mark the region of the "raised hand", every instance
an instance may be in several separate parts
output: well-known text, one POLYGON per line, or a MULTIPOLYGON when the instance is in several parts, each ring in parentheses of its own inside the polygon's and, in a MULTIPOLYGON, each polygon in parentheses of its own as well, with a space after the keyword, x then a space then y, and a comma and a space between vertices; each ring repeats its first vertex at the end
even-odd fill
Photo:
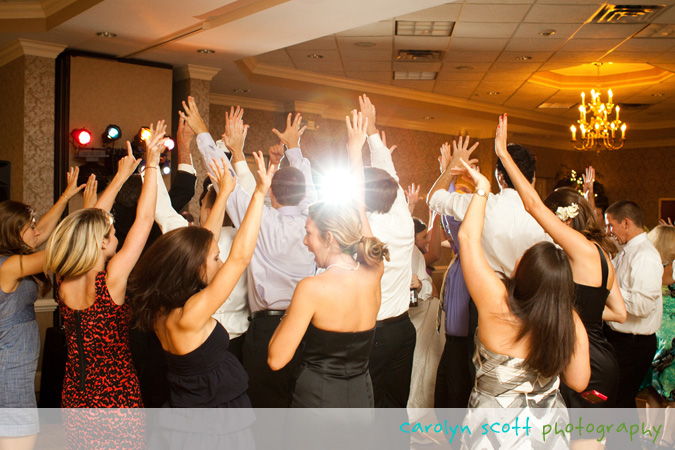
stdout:
POLYGON ((663 219, 660 219, 659 222, 660 225, 669 226, 675 226, 672 221, 670 217, 669 218, 668 216, 667 221, 663 219))
POLYGON ((595 178, 595 171, 593 167, 589 166, 582 175, 583 183, 583 193, 588 197, 593 194, 593 185, 595 178))
POLYGON ((83 208, 85 209, 94 207, 97 201, 97 183, 96 177, 93 172, 88 178, 86 185, 83 192, 84 201, 83 204, 83 208))
POLYGON ((146 167, 158 167, 160 160, 160 155, 165 147, 163 139, 166 131, 166 125, 163 119, 157 122, 156 126, 150 125, 150 130, 151 136, 146 141, 146 167))
POLYGON ((367 136, 368 118, 364 116, 362 112, 358 112, 353 109, 351 121, 349 116, 346 116, 346 123, 348 135, 348 147, 353 150, 361 150, 366 140, 367 136))
POLYGON ((441 146, 440 151, 441 155, 439 156, 440 170, 442 174, 447 170, 449 165, 452 160, 452 152, 451 147, 449 143, 446 142, 441 146))
POLYGON ((64 191, 63 195, 66 200, 70 200, 73 196, 85 188, 85 184, 78 186, 77 183, 79 172, 79 167, 75 166, 76 167, 71 167, 67 173, 67 185, 64 191))
POLYGON ((486 192, 490 192, 491 187, 490 182, 484 175, 480 173, 478 166, 474 166, 467 164, 464 160, 460 158, 460 162, 462 166, 454 167, 450 169, 452 174, 458 176, 468 174, 473 181, 476 189, 480 188, 485 190, 486 192))
POLYGON ((376 111, 375 107, 367 95, 363 94, 362 96, 359 96, 359 102, 360 110, 364 117, 368 119, 368 124, 367 134, 370 135, 377 133, 376 125, 376 111))
POLYGON ((280 143, 269 147, 269 163, 272 165, 278 166, 281 162, 284 156, 284 151, 283 144, 280 143))
POLYGON ((476 159, 470 159, 471 155, 478 146, 479 142, 474 143, 470 148, 469 145, 469 136, 464 137, 460 136, 458 144, 454 139, 452 145, 453 149, 451 162, 452 166, 458 166, 460 159, 467 161, 469 165, 477 164, 478 160, 476 159))
POLYGON ((200 114, 194 98, 195 97, 189 96, 187 103, 184 100, 182 103, 184 111, 179 111, 180 118, 183 118, 193 131, 196 134, 200 134, 209 131, 205 124, 200 114))
POLYGON ((408 186, 408 189, 406 193, 407 195, 408 200, 408 204, 410 208, 414 208, 415 204, 420 200, 420 196, 419 196, 421 185, 417 185, 417 187, 416 188, 415 183, 412 183, 412 186, 408 186))
POLYGON ((214 185, 217 185, 219 189, 218 194, 225 194, 229 195, 236 187, 236 178, 232 176, 225 159, 221 157, 221 164, 219 164, 213 159, 209 164, 213 173, 209 173, 208 175, 214 185))
POLYGON ((134 172, 140 163, 141 159, 136 159, 133 154, 131 143, 127 140, 127 148, 128 152, 127 155, 122 158, 118 161, 118 174, 125 180, 134 172))
POLYGON ((177 132, 177 140, 179 147, 184 145, 186 150, 188 150, 189 145, 195 134, 191 127, 187 124, 185 118, 181 116, 179 118, 179 122, 177 132))
POLYGON ((498 157, 504 156, 507 152, 507 131, 508 125, 507 114, 505 113, 504 115, 499 117, 498 124, 496 129, 495 142, 495 151, 498 157))
POLYGON ((380 137, 382 142, 384 146, 388 148, 391 154, 397 149, 397 145, 392 145, 391 147, 387 147, 387 142, 386 133, 383 131, 380 132, 380 137))
POLYGON ((266 170, 264 158, 262 152, 258 152, 253 152, 253 155, 256 161, 257 165, 257 173, 258 177, 257 181, 256 190, 264 195, 266 194, 270 187, 274 173, 276 170, 276 166, 271 164, 266 170))
POLYGON ((272 131, 288 149, 298 147, 300 146, 300 139, 307 127, 303 125, 301 128, 302 118, 301 113, 297 113, 294 119, 292 121, 292 113, 289 113, 287 117, 287 123, 286 130, 282 133, 275 128, 272 131))
POLYGON ((249 126, 243 124, 243 115, 244 109, 237 106, 236 110, 232 106, 229 115, 227 112, 225 118, 226 120, 225 131, 221 138, 225 144, 233 153, 237 152, 241 155, 243 155, 243 150, 246 137, 249 126))

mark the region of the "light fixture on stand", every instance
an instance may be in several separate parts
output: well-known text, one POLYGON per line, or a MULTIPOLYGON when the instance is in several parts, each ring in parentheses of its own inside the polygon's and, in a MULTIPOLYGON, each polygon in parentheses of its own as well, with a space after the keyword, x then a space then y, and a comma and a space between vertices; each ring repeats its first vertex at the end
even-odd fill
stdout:
MULTIPOLYGON (((613 104, 613 94, 611 89, 608 90, 608 101, 604 104, 600 99, 600 92, 592 89, 590 101, 586 104, 585 93, 581 93, 582 102, 579 107, 580 117, 578 121, 580 135, 578 139, 577 134, 577 126, 571 125, 573 147, 578 150, 595 150, 599 153, 601 149, 614 150, 622 148, 625 142, 626 124, 621 122, 619 118, 620 107, 613 104), (611 114, 615 112, 615 119, 611 120, 611 114)), ((601 63, 595 63, 599 74, 601 63)))

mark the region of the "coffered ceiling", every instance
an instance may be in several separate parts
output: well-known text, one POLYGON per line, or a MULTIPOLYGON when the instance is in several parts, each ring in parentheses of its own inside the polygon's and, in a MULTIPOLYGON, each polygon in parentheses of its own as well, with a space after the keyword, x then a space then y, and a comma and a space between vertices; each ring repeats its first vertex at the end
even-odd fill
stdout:
POLYGON ((627 147, 675 145, 675 75, 675 11, 675 0, 630 0, 613 9, 614 2, 583 0, 460 0, 453 2, 433 0, 198 0, 189 2, 172 0, 66 0, 14 1, 0 0, 0 49, 20 38, 66 45, 70 48, 181 66, 188 64, 220 69, 212 81, 212 102, 278 110, 295 109, 337 119, 354 107, 357 93, 367 92, 374 98, 382 124, 449 133, 466 132, 476 137, 492 136, 497 115, 508 111, 514 134, 523 143, 570 149, 569 127, 576 119, 580 92, 615 81, 614 102, 622 106, 622 119, 628 123, 627 147), (658 69, 659 75, 648 78, 637 74, 637 63, 658 69), (542 76, 554 74, 566 77, 564 84, 541 83, 542 76), (594 62, 601 62, 599 76, 583 68, 594 62), (116 34, 113 39, 96 36, 103 31, 116 34), (410 36, 401 35, 406 27, 415 30, 410 36), (544 109, 541 104, 553 104, 559 108, 544 109), (197 53, 198 49, 211 49, 214 53, 197 53))

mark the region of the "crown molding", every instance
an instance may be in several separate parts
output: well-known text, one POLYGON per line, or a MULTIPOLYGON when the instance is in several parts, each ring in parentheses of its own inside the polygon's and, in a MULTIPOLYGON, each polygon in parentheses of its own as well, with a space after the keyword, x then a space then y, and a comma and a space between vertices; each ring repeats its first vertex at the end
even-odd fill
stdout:
POLYGON ((274 101, 252 98, 243 97, 211 93, 210 96, 210 103, 212 104, 228 106, 233 106, 237 105, 246 108, 258 110, 277 112, 285 112, 284 103, 274 101))
POLYGON ((189 79, 196 79, 200 80, 211 81, 214 76, 219 73, 221 69, 204 66, 194 65, 188 64, 188 65, 175 68, 174 71, 174 82, 189 79))
POLYGON ((0 5, 0 19, 4 20, 8 19, 12 20, 21 19, 45 19, 46 15, 42 5, 38 3, 8 2, 2 2, 0 5))
POLYGON ((23 39, 17 39, 8 45, 0 51, 0 67, 22 56, 34 56, 55 59, 68 46, 64 45, 48 43, 23 39))

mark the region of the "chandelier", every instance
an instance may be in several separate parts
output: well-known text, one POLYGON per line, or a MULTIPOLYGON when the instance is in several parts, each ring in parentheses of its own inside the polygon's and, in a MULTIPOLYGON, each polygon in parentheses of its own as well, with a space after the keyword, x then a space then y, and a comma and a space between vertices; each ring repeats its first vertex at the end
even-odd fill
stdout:
POLYGON ((586 105, 585 98, 585 92, 581 93, 582 102, 579 107, 580 117, 578 121, 580 134, 580 139, 577 139, 577 129, 573 124, 570 128, 572 135, 572 141, 576 150, 591 150, 595 149, 598 153, 603 147, 609 150, 614 150, 622 148, 625 142, 625 136, 626 124, 619 121, 619 114, 620 108, 612 103, 612 92, 610 88, 608 91, 608 103, 603 103, 600 99, 600 92, 591 89, 591 97, 590 102, 586 105), (615 119, 608 118, 614 109, 615 115, 615 119), (586 120, 588 115, 591 120, 586 120))

